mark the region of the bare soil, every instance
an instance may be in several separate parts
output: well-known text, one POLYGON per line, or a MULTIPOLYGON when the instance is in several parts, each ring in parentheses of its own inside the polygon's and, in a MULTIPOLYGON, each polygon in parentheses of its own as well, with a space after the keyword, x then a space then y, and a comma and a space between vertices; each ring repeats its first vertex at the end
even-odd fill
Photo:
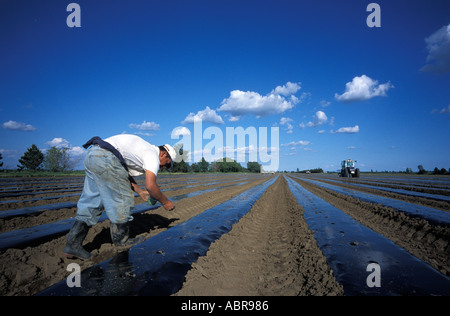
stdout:
MULTIPOLYGON (((433 225, 424 219, 411 217, 402 212, 399 212, 392 208, 381 205, 361 201, 352 197, 293 178, 305 188, 334 206, 342 210, 346 213, 365 226, 386 237, 418 258, 428 263, 437 270, 450 277, 450 229, 446 227, 433 225)), ((450 203, 433 201, 425 202, 423 198, 410 197, 407 199, 403 196, 399 194, 394 194, 382 191, 370 190, 363 190, 366 192, 379 195, 406 201, 412 203, 426 205, 432 204, 437 208, 444 210, 448 209, 450 203)), ((342 183, 341 187, 349 187, 342 183)))
MULTIPOLYGON (((206 255, 198 259, 187 274, 183 286, 177 295, 343 295, 342 286, 337 282, 304 219, 302 205, 298 203, 290 191, 283 175, 255 202, 252 208, 230 231, 212 244, 206 255)), ((23 295, 33 295, 66 278, 70 274, 66 270, 68 263, 77 262, 84 269, 110 258, 126 248, 116 248, 111 244, 108 220, 91 227, 83 246, 94 255, 92 259, 85 261, 60 258, 66 240, 65 236, 19 249, 10 248, 0 253, 0 295, 6 296, 23 295)), ((351 216, 364 225, 388 238, 418 258, 428 263, 443 274, 450 277, 450 228, 434 225, 424 219, 414 218, 388 207, 366 202, 293 178, 308 190, 351 216)), ((175 202, 176 209, 169 213, 162 208, 135 215, 131 227, 131 237, 139 236, 152 237, 201 213, 269 179, 272 175, 237 175, 203 176, 176 175, 162 178, 158 182, 166 191, 167 197, 248 181, 244 184, 232 186, 175 202)), ((52 197, 56 195, 81 193, 83 182, 81 178, 69 184, 58 183, 58 191, 70 188, 76 191, 54 194, 52 186, 48 184, 49 192, 32 196, 28 190, 33 181, 17 184, 15 192, 24 194, 13 197, 1 197, 8 190, 5 185, 0 191, 0 201, 21 200, 0 205, 0 211, 67 201, 77 201, 79 196, 63 197, 42 201, 26 201, 38 197, 52 197)), ((34 216, 22 216, 0 220, 0 233, 58 221, 75 216, 76 207, 52 211, 44 211, 34 216)), ((365 192, 449 211, 450 203, 386 192, 374 189, 357 189, 365 192)), ((427 192, 441 192, 447 187, 429 185, 427 192)), ((144 202, 136 197, 136 204, 144 202)), ((337 185, 348 186, 344 181, 337 185)), ((328 181, 317 176, 320 181, 328 181)))
POLYGON ((330 295, 343 295, 343 289, 333 276, 333 274, 317 244, 302 215, 303 211, 289 189, 286 180, 280 176, 277 181, 271 186, 253 206, 251 210, 234 226, 231 231, 211 245, 207 254, 194 263, 191 270, 187 274, 185 283, 177 295, 216 295, 265 296, 330 295))
MULTIPOLYGON (((115 248, 111 242, 109 227, 110 223, 106 220, 93 226, 90 230, 84 242, 84 247, 94 255, 91 259, 85 261, 60 258, 66 241, 65 235, 47 242, 20 249, 11 248, 0 253, 0 295, 34 295, 53 284, 65 279, 69 274, 66 270, 68 264, 75 261, 84 269, 105 260, 126 249, 123 247, 115 248)), ((172 212, 165 211, 163 207, 139 214, 134 214, 134 219, 131 226, 130 236, 133 237, 142 235, 148 238, 181 223, 206 210, 226 201, 258 184, 268 181, 269 177, 259 176, 248 177, 249 182, 243 185, 233 186, 182 200, 174 203, 176 207, 172 212)), ((2 220, 1 225, 10 229, 29 227, 70 217, 76 215, 76 208, 45 212, 35 217, 20 217, 7 220, 2 220)), ((214 186, 199 186, 186 189, 181 186, 180 190, 169 191, 165 194, 169 197, 214 187, 214 186)), ((222 183, 215 186, 222 186, 228 182, 236 180, 242 181, 247 180, 240 175, 220 177, 222 183)), ((136 203, 143 203, 141 199, 136 197, 136 203)), ((215 179, 208 178, 210 182, 215 179)))

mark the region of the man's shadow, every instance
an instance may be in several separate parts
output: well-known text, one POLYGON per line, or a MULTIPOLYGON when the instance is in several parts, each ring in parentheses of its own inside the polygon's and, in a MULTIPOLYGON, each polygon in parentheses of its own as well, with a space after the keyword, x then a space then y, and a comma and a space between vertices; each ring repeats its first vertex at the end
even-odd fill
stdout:
POLYGON ((130 238, 136 237, 137 235, 150 232, 151 230, 169 228, 171 223, 172 223, 180 219, 178 218, 167 218, 163 216, 156 214, 136 213, 138 214, 133 214, 134 220, 130 224, 130 238))
MULTIPOLYGON (((130 223, 130 232, 129 237, 133 238, 140 234, 147 233, 155 229, 160 229, 169 228, 171 223, 180 219, 176 218, 167 218, 163 216, 156 214, 135 213, 131 215, 135 218, 130 223)), ((110 232, 110 228, 108 227, 103 229, 96 235, 92 241, 87 243, 84 247, 87 251, 92 251, 100 248, 102 244, 107 243, 112 243, 110 232)))

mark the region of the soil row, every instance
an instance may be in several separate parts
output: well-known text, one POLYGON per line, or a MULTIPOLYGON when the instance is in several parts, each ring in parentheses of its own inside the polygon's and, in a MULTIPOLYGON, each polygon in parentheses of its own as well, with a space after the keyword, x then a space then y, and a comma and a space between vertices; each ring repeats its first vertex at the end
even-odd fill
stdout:
MULTIPOLYGON (((343 288, 336 280, 330 267, 327 263, 303 217, 303 208, 290 191, 285 178, 281 175, 231 230, 211 245, 206 255, 198 259, 187 274, 183 288, 175 295, 343 295, 343 288)), ((357 221, 391 240, 418 258, 428 263, 443 274, 450 277, 450 228, 433 225, 424 219, 409 217, 404 213, 379 204, 369 203, 313 184, 296 177, 291 178, 317 196, 353 217, 357 221)), ((22 249, 8 249, 0 254, 0 295, 33 295, 68 276, 67 266, 72 260, 59 258, 65 243, 65 235, 47 242, 22 249)), ((166 191, 168 197, 245 181, 249 182, 239 185, 231 186, 178 201, 174 212, 167 212, 162 208, 135 215, 132 224, 131 237, 142 235, 148 238, 179 224, 272 178, 268 175, 218 177, 205 177, 194 187, 180 186, 174 182, 171 190, 166 191), (217 180, 221 183, 206 185, 217 180)), ((124 250, 111 245, 108 220, 92 227, 85 241, 85 248, 95 255, 88 261, 75 260, 83 269, 103 261, 124 250)), ((0 230, 7 231, 36 225, 74 216, 77 208, 44 212, 34 217, 19 217, 1 221, 0 230)), ((391 193, 373 189, 358 188, 360 191, 432 207, 446 211, 450 210, 449 203, 391 193)), ((167 180, 165 188, 171 188, 170 179, 167 180)), ((328 182, 318 177, 313 179, 328 182)), ((341 182, 342 187, 351 187, 341 182)), ((135 203, 143 203, 137 198, 135 203)))
POLYGON ((177 295, 225 295, 256 296, 343 295, 343 288, 335 279, 325 257, 320 250, 302 215, 303 210, 289 189, 285 178, 281 176, 255 203, 252 208, 238 223, 233 226, 232 230, 211 245, 206 255, 200 258, 192 265, 192 269, 187 273, 185 283, 177 295))
MULTIPOLYGON (((329 203, 343 211, 365 226, 386 237, 421 260, 426 262, 445 275, 450 276, 450 228, 433 224, 424 219, 409 216, 403 212, 378 204, 364 202, 360 200, 310 183, 294 177, 292 178, 308 190, 329 203)), ((440 203, 430 200, 426 203, 423 198, 408 197, 397 194, 395 195, 381 191, 373 190, 362 190, 372 194, 376 194, 382 196, 387 196, 412 203, 423 205, 439 205, 443 209, 448 209, 448 203, 440 203)), ((343 183, 341 187, 347 187, 343 183)))
MULTIPOLYGON (((71 262, 76 262, 84 269, 105 260, 126 249, 114 247, 111 242, 109 227, 110 223, 106 220, 93 226, 89 231, 84 243, 84 247, 93 254, 92 259, 85 261, 60 258, 66 239, 66 235, 46 242, 21 249, 8 249, 0 254, 0 295, 33 295, 52 285, 65 279, 69 274, 66 269, 71 262)), ((142 235, 148 238, 183 222, 200 213, 225 201, 255 186, 268 180, 269 176, 254 175, 247 177, 248 182, 244 184, 231 186, 197 196, 183 199, 175 203, 176 209, 171 212, 165 211, 163 207, 150 211, 133 215, 134 219, 131 226, 130 236, 133 237, 142 235)), ((66 210, 44 212, 40 216, 14 218, 16 229, 20 227, 28 227, 72 216, 76 214, 76 207, 66 210)), ((197 186, 192 188, 170 191, 166 192, 168 197, 203 190, 206 186, 197 186)), ((227 177, 227 180, 241 180, 237 177, 227 177)), ((11 220, 2 222, 2 227, 9 224, 11 220)), ((214 186, 207 186, 210 190, 214 186)))

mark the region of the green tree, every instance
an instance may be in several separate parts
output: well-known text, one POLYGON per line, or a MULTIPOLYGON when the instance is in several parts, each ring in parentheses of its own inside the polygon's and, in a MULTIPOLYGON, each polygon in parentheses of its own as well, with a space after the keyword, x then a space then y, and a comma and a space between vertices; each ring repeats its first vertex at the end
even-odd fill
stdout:
MULTIPOLYGON (((0 160, 4 159, 3 158, 1 152, 0 155, 0 160)), ((0 162, 0 167, 4 166, 3 165, 3 162, 0 162)))
POLYGON ((190 167, 188 163, 185 162, 189 159, 189 155, 188 157, 189 152, 185 150, 184 151, 183 144, 176 144, 174 147, 175 152, 177 153, 177 157, 174 162, 172 172, 189 172, 191 168, 190 167))
POLYGON ((224 159, 219 159, 216 161, 217 165, 217 171, 226 173, 231 172, 239 172, 243 171, 243 169, 241 165, 232 159, 230 158, 226 158, 224 159))
POLYGON ((261 165, 257 162, 248 162, 247 164, 247 168, 249 172, 258 173, 262 172, 261 171, 261 165))
POLYGON ((213 162, 210 165, 210 172, 219 172, 219 163, 218 165, 217 161, 213 162))
POLYGON ((200 169, 197 163, 194 163, 190 165, 190 170, 195 173, 201 172, 200 171, 200 169))
POLYGON ((425 174, 426 172, 426 171, 422 165, 419 165, 418 168, 419 169, 418 174, 425 174))
POLYGON ((172 171, 175 172, 182 172, 184 173, 189 172, 189 165, 183 160, 179 162, 174 162, 173 169, 172 171))
POLYGON ((311 169, 310 172, 313 173, 323 173, 323 169, 321 168, 314 168, 316 169, 311 169))
POLYGON ((44 155, 43 154, 36 145, 33 144, 24 154, 19 160, 20 165, 17 165, 17 166, 19 170, 23 170, 25 168, 31 170, 39 170, 42 163, 44 159, 44 155))
POLYGON ((73 162, 68 152, 69 148, 66 147, 62 148, 58 148, 53 145, 46 153, 44 160, 44 166, 45 168, 54 172, 69 171, 73 169, 73 162))
POLYGON ((209 166, 210 165, 209 162, 206 161, 204 157, 202 157, 202 160, 198 163, 199 171, 200 172, 208 172, 209 166))

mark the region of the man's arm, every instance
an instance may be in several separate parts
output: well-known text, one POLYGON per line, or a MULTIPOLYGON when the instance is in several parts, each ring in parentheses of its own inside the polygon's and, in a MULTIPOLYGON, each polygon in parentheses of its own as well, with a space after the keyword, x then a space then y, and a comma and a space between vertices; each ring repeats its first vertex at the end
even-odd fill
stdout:
POLYGON ((129 178, 133 191, 137 193, 145 202, 148 200, 149 196, 149 192, 146 190, 141 189, 140 187, 135 181, 133 177, 129 176, 129 178))
POLYGON ((173 210, 175 207, 173 203, 163 194, 159 188, 159 187, 156 182, 156 176, 153 172, 146 170, 145 171, 145 185, 147 190, 151 196, 152 198, 157 200, 163 205, 166 210, 173 210))

